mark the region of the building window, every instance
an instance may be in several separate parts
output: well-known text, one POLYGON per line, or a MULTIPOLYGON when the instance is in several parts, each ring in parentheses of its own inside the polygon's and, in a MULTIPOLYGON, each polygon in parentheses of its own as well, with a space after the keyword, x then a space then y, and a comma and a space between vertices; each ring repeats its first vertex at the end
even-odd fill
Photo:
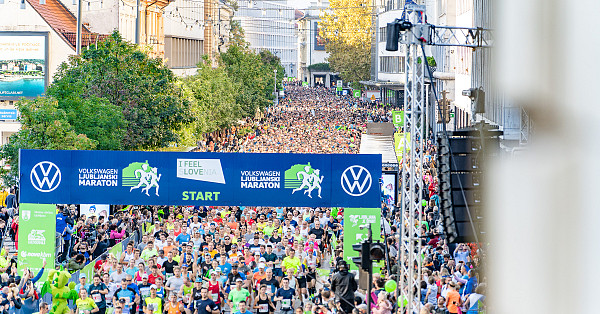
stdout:
POLYGON ((386 73, 405 73, 405 56, 383 56, 379 58, 379 72, 386 73))
POLYGON ((387 38, 387 27, 380 27, 379 32, 379 41, 382 42, 386 42, 387 38))
POLYGON ((167 65, 171 68, 195 68, 202 58, 203 52, 203 40, 189 39, 173 37, 165 37, 165 56, 167 59, 167 65))

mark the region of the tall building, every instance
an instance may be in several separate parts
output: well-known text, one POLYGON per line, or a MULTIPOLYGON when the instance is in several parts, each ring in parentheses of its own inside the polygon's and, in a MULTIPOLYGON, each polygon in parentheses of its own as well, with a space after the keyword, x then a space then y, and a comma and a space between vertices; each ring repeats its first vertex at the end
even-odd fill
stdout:
POLYGON ((383 104, 402 105, 404 101, 404 88, 406 80, 405 68, 406 58, 406 51, 404 45, 399 45, 398 51, 386 51, 387 24, 402 16, 405 0, 375 0, 373 8, 374 18, 373 22, 374 36, 372 41, 371 60, 371 80, 367 81, 361 81, 368 89, 379 91, 379 99, 383 104))
POLYGON ((318 1, 311 1, 310 5, 297 18, 298 65, 298 79, 313 86, 318 84, 330 87, 338 78, 337 73, 332 72, 327 61, 329 55, 325 50, 325 42, 319 35, 320 12, 328 8, 330 3, 326 0, 318 1))
POLYGON ((218 58, 217 57, 220 52, 226 51, 229 40, 229 37, 231 28, 230 23, 234 15, 235 9, 229 4, 220 0, 204 0, 204 15, 205 19, 204 40, 204 53, 209 56, 209 58, 213 64, 216 64, 218 58))
POLYGON ((297 56, 298 49, 296 36, 295 23, 295 9, 283 3, 267 1, 256 1, 252 0, 248 1, 243 0, 238 2, 239 8, 234 17, 234 20, 239 21, 245 33, 245 40, 250 43, 250 48, 257 50, 267 50, 279 57, 288 77, 294 77, 298 75, 297 56))
POLYGON ((197 64, 201 61, 204 53, 206 19, 204 13, 205 3, 201 1, 185 0, 175 0, 166 7, 164 13, 165 60, 168 67, 177 75, 187 75, 194 74, 197 68, 197 64))
MULTIPOLYGON (((131 42, 136 42, 150 48, 150 55, 154 57, 165 58, 165 49, 164 22, 163 12, 167 6, 171 3, 171 0, 140 0, 139 3, 134 0, 101 0, 99 1, 82 1, 82 23, 88 27, 90 31, 102 34, 109 34, 116 30, 127 40, 131 42)), ((77 14, 77 1, 67 0, 60 0, 73 14, 77 14)))

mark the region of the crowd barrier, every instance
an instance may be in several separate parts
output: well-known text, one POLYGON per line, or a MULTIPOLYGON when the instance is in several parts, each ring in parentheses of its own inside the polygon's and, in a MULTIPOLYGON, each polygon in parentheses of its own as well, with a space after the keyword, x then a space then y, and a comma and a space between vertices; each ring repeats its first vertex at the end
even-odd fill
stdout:
MULTIPOLYGON (((118 260, 122 254, 125 251, 128 244, 133 241, 134 245, 138 244, 143 234, 153 231, 154 226, 149 223, 143 223, 141 229, 135 230, 132 235, 131 235, 107 250, 107 253, 114 255, 118 260)), ((94 274, 94 265, 102 257, 98 257, 85 266, 82 270, 71 273, 71 278, 69 279, 69 283, 74 282, 76 285, 79 284, 79 278, 80 274, 86 274, 88 285, 92 282, 94 274)), ((52 306, 52 295, 47 293, 38 300, 38 308, 40 302, 45 302, 52 306)), ((13 313, 18 314, 31 314, 18 309, 13 313)), ((73 301, 69 301, 69 307, 73 309, 75 308, 73 301)), ((40 282, 40 287, 44 283, 40 282)))

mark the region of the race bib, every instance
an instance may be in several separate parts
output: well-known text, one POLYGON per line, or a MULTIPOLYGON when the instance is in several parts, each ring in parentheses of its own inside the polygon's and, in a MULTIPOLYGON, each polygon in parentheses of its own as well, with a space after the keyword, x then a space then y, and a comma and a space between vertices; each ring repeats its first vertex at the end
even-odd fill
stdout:
POLYGON ((289 309, 291 306, 291 300, 290 300, 285 299, 281 301, 282 303, 282 308, 289 309))
POLYGON ((211 293, 211 297, 213 301, 213 302, 217 302, 218 301, 219 295, 215 293, 213 293, 212 295, 211 293))
POLYGON ((268 304, 260 304, 259 307, 259 312, 263 313, 267 313, 268 311, 268 304))
POLYGON ((273 287, 272 285, 268 285, 267 288, 267 292, 269 293, 273 293, 273 287))
POLYGON ((91 295, 94 302, 98 303, 102 301, 102 298, 100 293, 92 293, 91 295))
POLYGON ((169 280, 168 279, 174 276, 174 274, 172 274, 166 273, 165 278, 165 280, 169 280))

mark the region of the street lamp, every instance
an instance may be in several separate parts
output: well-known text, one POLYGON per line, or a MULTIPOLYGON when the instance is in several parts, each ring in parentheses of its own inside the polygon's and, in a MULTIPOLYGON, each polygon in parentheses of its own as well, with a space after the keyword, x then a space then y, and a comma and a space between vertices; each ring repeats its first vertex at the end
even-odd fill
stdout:
POLYGON ((277 69, 274 69, 274 93, 275 97, 274 102, 275 105, 278 105, 278 101, 277 86, 277 69))

